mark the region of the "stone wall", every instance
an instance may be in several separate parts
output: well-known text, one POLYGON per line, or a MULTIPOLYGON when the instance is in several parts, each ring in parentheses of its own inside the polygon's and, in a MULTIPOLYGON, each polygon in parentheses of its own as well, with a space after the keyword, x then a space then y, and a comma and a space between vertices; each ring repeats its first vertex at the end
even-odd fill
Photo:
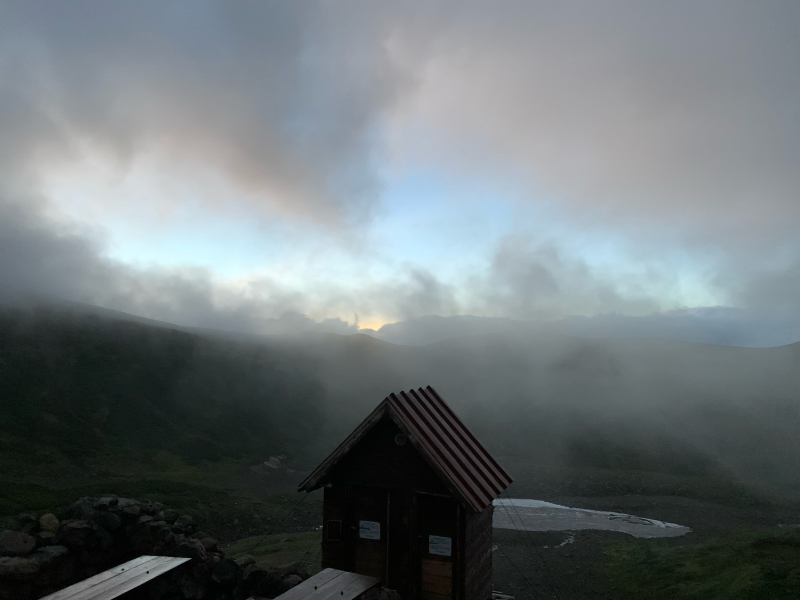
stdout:
POLYGON ((225 557, 214 539, 204 534, 191 516, 182 515, 160 503, 108 496, 99 498, 83 497, 73 504, 62 515, 44 514, 37 519, 32 515, 22 515, 15 529, 0 531, 0 600, 34 600, 141 555, 183 556, 193 560, 143 586, 134 593, 125 594, 125 598, 140 598, 148 600, 240 600, 253 595, 271 599, 309 576, 298 566, 278 571, 265 571, 246 558, 237 562, 225 557))

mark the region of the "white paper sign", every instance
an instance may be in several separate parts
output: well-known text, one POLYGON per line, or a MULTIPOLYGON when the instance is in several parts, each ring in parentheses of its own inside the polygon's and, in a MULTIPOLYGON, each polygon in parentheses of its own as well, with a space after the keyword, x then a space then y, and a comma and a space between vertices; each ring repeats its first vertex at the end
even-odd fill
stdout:
POLYGON ((452 550, 452 538, 441 536, 429 535, 429 554, 445 556, 451 556, 452 550))
POLYGON ((366 521, 361 520, 359 523, 359 537, 363 539, 380 540, 380 522, 366 521))

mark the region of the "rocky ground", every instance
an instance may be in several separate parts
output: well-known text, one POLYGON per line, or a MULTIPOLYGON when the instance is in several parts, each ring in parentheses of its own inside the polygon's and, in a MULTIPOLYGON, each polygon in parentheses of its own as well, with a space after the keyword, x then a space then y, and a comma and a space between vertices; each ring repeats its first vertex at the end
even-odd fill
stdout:
MULTIPOLYGON (((119 493, 116 502, 92 491, 92 498, 58 509, 56 504, 37 504, 42 508, 2 525, 15 534, 3 534, 17 549, 0 559, 0 577, 8 577, 8 570, 15 570, 19 594, 0 598, 38 598, 23 587, 34 577, 46 582, 52 590, 144 553, 184 554, 193 552, 206 555, 198 572, 184 576, 182 592, 177 574, 167 581, 176 597, 199 594, 191 589, 206 589, 206 599, 252 591, 257 579, 269 583, 275 591, 288 575, 303 577, 303 572, 279 571, 273 572, 249 562, 248 556, 230 552, 231 544, 248 537, 282 533, 314 532, 321 523, 321 494, 299 495, 295 487, 305 474, 281 469, 256 470, 246 467, 215 472, 202 478, 202 485, 158 482, 104 482, 95 485, 119 493), (65 564, 78 570, 67 580, 65 564), (111 538, 110 551, 98 552, 111 538), (201 588, 192 588, 191 577, 200 582, 201 588), (124 499, 132 497, 154 500, 137 502, 124 499)), ((649 597, 623 588, 627 564, 615 559, 617 547, 628 548, 628 557, 662 548, 686 549, 690 553, 712 539, 726 540, 739 533, 768 531, 778 526, 800 524, 797 498, 787 501, 757 501, 750 497, 709 493, 705 499, 682 496, 679 488, 668 494, 641 493, 573 494, 567 477, 543 478, 539 472, 527 477, 523 468, 516 467, 519 479, 509 491, 511 497, 534 498, 568 506, 625 513, 687 525, 693 533, 670 540, 635 540, 626 534, 595 531, 529 533, 497 529, 494 533, 494 588, 523 600, 538 598, 575 599, 613 599, 649 597)), ((800 564, 800 545, 781 545, 784 564, 800 564)), ((712 596, 672 595, 651 598, 734 598, 748 596, 733 594, 712 596)), ((640 570, 630 575, 630 579, 647 574, 640 570)), ((718 568, 713 564, 700 566, 708 571, 718 568)), ((773 560, 768 556, 760 564, 773 560)))
POLYGON ((268 571, 258 567, 252 557, 242 556, 236 561, 227 558, 215 539, 205 532, 191 515, 184 515, 158 502, 106 496, 81 498, 60 514, 21 514, 16 521, 16 528, 0 531, 0 597, 4 600, 33 600, 141 555, 181 556, 195 559, 137 590, 136 596, 153 600, 203 599, 212 600, 237 600, 251 595, 273 597, 301 582, 309 575, 298 566, 268 571))

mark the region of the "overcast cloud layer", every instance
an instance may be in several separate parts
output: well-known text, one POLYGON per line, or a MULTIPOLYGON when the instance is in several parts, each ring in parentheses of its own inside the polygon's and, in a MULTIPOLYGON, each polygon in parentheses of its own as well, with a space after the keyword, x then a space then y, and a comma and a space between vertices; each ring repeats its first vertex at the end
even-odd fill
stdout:
POLYGON ((697 305, 729 305, 756 322, 798 324, 800 310, 800 6, 796 2, 632 2, 243 3, 204 2, 68 3, 12 2, 0 6, 0 290, 8 298, 52 295, 188 325, 271 332, 318 327, 338 333, 431 314, 533 319, 611 313, 639 315, 697 305), (129 240, 148 239, 160 236, 140 252, 129 240), (232 271, 245 255, 252 264, 232 271))

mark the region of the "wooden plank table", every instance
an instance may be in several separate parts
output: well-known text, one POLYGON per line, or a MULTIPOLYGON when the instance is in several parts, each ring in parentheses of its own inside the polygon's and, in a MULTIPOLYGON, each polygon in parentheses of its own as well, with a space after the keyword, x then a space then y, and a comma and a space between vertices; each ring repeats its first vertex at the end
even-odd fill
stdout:
POLYGON ((376 578, 331 568, 327 568, 274 599, 276 600, 351 600, 380 583, 376 578))
POLYGON ((153 556, 145 555, 122 564, 45 597, 39 600, 111 600, 190 560, 190 558, 153 556))

